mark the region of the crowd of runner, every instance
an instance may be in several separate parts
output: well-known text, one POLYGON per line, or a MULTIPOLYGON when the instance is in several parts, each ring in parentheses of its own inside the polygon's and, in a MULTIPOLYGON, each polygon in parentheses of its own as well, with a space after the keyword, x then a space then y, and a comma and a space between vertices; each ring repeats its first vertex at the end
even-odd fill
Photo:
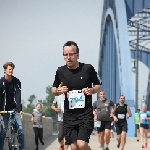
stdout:
MULTIPOLYGON (((52 92, 55 96, 55 98, 51 107, 54 111, 58 113, 58 120, 57 124, 58 132, 58 141, 60 145, 59 150, 67 150, 70 145, 71 150, 91 150, 89 143, 90 136, 93 131, 95 125, 97 130, 98 136, 98 140, 100 144, 100 150, 109 150, 110 137, 114 138, 114 130, 117 135, 117 148, 124 149, 126 142, 126 135, 128 131, 128 126, 127 119, 132 116, 130 108, 125 102, 125 95, 120 95, 119 99, 119 103, 115 104, 112 100, 106 98, 105 93, 101 88, 101 83, 98 77, 97 73, 92 65, 78 62, 79 56, 79 49, 76 43, 72 41, 67 41, 63 46, 63 54, 66 65, 59 67, 56 71, 55 79, 53 83, 52 92), (96 93, 98 94, 98 98, 92 105, 92 94, 96 93)), ((19 150, 25 150, 24 138, 24 134, 21 119, 19 113, 22 110, 21 105, 21 82, 16 77, 12 76, 15 66, 12 62, 8 62, 3 66, 4 70, 4 76, 0 80, 0 110, 4 110, 8 111, 14 109, 16 112, 15 116, 17 119, 17 126, 19 146, 19 150)), ((142 105, 141 111, 138 109, 134 117, 134 121, 136 125, 137 133, 137 141, 141 140, 142 148, 148 148, 148 131, 150 119, 150 113, 147 109, 146 105, 142 105)), ((35 138, 36 150, 39 150, 38 146, 39 142, 44 146, 43 137, 43 131, 42 118, 46 118, 41 108, 42 106, 39 102, 33 111, 31 121, 33 121, 33 129, 35 134, 35 138)), ((2 129, 0 135, 0 149, 3 150, 4 142, 5 137, 8 126, 9 116, 8 114, 2 114, 3 120, 2 129)))

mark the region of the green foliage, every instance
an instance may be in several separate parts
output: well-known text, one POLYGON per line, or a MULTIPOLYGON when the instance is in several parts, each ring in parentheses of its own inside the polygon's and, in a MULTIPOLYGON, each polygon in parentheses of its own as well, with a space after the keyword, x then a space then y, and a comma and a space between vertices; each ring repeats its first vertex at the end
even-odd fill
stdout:
POLYGON ((52 86, 48 86, 47 85, 46 90, 47 95, 45 100, 36 100, 36 96, 34 94, 32 95, 28 98, 28 102, 27 107, 24 106, 25 102, 26 101, 22 100, 23 110, 23 112, 27 113, 32 114, 33 110, 35 107, 36 102, 38 102, 42 104, 43 105, 42 109, 46 116, 47 117, 54 117, 54 118, 56 117, 56 113, 51 109, 51 106, 53 102, 54 98, 54 96, 51 91, 52 86))
MULTIPOLYGON (((27 104, 27 107, 23 106, 23 112, 27 113, 32 114, 33 110, 35 107, 36 100, 36 96, 34 95, 35 94, 31 95, 28 99, 29 104, 27 104)), ((22 105, 23 105, 23 104, 22 103, 22 105)))

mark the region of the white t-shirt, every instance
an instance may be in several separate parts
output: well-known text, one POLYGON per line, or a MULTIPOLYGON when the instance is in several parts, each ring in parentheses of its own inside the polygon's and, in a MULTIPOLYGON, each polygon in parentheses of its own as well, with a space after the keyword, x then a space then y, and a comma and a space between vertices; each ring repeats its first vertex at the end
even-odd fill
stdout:
POLYGON ((58 121, 63 121, 63 118, 64 106, 65 95, 63 94, 62 94, 58 96, 55 96, 55 98, 53 102, 53 104, 57 104, 57 107, 60 108, 62 109, 60 110, 62 111, 58 112, 58 121))

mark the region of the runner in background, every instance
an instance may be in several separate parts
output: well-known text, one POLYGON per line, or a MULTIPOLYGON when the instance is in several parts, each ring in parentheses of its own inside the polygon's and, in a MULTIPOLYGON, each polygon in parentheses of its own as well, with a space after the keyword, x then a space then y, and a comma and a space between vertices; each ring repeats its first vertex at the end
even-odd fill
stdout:
POLYGON ((149 125, 150 117, 150 113, 148 110, 147 112, 147 107, 148 106, 144 105, 143 104, 141 112, 139 113, 140 125, 140 134, 142 146, 142 148, 148 148, 148 133, 149 125), (145 141, 144 139, 145 137, 145 141))
POLYGON ((136 130, 137 140, 138 142, 140 138, 140 131, 139 127, 140 123, 139 115, 140 109, 137 109, 137 111, 134 115, 134 122, 136 126, 136 130))
POLYGON ((56 113, 58 113, 57 123, 58 137, 58 141, 60 145, 59 150, 66 150, 68 149, 68 145, 65 146, 64 130, 63 127, 63 120, 64 104, 65 96, 66 95, 62 94, 58 96, 55 96, 55 98, 51 107, 56 113))
POLYGON ((115 126, 115 122, 113 120, 111 123, 111 137, 114 138, 115 126))

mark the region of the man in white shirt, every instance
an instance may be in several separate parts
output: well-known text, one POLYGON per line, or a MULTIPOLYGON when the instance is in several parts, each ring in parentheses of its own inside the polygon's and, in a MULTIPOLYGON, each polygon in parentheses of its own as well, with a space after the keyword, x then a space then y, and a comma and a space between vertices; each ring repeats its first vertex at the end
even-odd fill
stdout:
POLYGON ((51 107, 54 111, 58 113, 58 120, 57 124, 58 134, 58 141, 60 145, 59 150, 66 150, 68 149, 68 145, 67 144, 65 148, 64 143, 64 134, 63 123, 63 119, 64 105, 65 96, 66 95, 62 94, 58 96, 55 96, 55 98, 51 107))

